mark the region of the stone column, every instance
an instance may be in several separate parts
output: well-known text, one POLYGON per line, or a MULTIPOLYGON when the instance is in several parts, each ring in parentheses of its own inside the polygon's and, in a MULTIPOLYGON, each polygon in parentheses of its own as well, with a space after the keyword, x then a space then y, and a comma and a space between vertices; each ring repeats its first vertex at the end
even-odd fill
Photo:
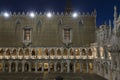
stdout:
POLYGON ((88 61, 86 64, 87 66, 86 65, 87 74, 89 72, 88 69, 88 61))
POLYGON ((63 49, 61 49, 61 56, 63 59, 63 49))
POLYGON ((24 67, 25 63, 23 61, 22 63, 22 72, 24 72, 24 67))
POLYGON ((76 68, 75 63, 74 61, 74 74, 76 72, 76 68))
POLYGON ((18 72, 18 62, 16 60, 16 72, 18 72))
POLYGON ((56 61, 54 64, 54 72, 58 71, 56 69, 56 61))
POLYGON ((16 57, 18 60, 18 58, 19 53, 17 49, 16 53, 16 57))
POLYGON ((82 63, 80 61, 80 72, 82 72, 82 63))
POLYGON ((50 62, 48 62, 48 72, 50 72, 50 62))
POLYGON ((32 56, 32 51, 33 50, 29 49, 29 57, 30 59, 34 56, 32 56))
POLYGON ((3 51, 3 59, 5 59, 6 54, 6 50, 4 53, 3 51))
POLYGON ((6 62, 2 61, 2 69, 3 67, 2 71, 5 72, 5 63, 6 62))
POLYGON ((36 60, 35 65, 35 72, 38 72, 38 65, 37 67, 38 62, 36 60))
POLYGON ((9 63, 9 72, 11 72, 11 60, 9 63))
POLYGON ((29 72, 31 72, 31 62, 29 62, 29 72))
POLYGON ((70 70, 70 63, 71 62, 67 61, 67 71, 69 74, 70 70))
POLYGON ((61 62, 61 74, 63 71, 63 62, 61 62))
POLYGON ((55 50, 55 59, 57 59, 57 49, 53 49, 55 50))
POLYGON ((38 49, 35 49, 35 59, 39 58, 38 57, 38 49))
POLYGON ((25 60, 25 49, 23 49, 23 57, 25 60))
POLYGON ((76 51, 74 51, 74 59, 76 59, 76 51))
POLYGON ((43 55, 44 57, 43 53, 44 55, 44 49, 42 47, 41 51, 42 49, 42 54, 41 55, 43 60, 43 55))
POLYGON ((42 62, 42 72, 44 72, 44 62, 42 62))
POLYGON ((68 49, 68 60, 70 57, 70 49, 68 49))

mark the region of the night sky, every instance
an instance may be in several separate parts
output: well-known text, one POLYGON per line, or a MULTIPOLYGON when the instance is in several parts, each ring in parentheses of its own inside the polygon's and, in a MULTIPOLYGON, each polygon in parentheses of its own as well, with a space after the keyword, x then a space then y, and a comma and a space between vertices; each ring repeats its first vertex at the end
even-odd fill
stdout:
MULTIPOLYGON (((0 9, 1 13, 3 11, 20 12, 25 11, 25 12, 30 11, 36 11, 38 12, 42 11, 40 12, 48 11, 63 12, 66 5, 66 0, 0 0, 0 9)), ((71 0, 73 9, 74 11, 87 12, 92 12, 95 8, 97 12, 97 25, 98 27, 101 23, 102 25, 106 20, 107 24, 109 19, 113 20, 113 9, 114 5, 116 5, 118 9, 118 13, 120 13, 120 0, 71 0)))

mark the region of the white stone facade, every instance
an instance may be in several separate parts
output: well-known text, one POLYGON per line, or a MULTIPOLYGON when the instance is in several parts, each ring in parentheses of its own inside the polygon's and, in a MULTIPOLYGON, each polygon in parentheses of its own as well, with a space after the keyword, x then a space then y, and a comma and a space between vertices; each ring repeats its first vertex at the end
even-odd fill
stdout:
POLYGON ((117 13, 117 9, 118 8, 114 7, 114 17, 113 24, 114 22, 114 27, 112 30, 111 23, 109 20, 109 25, 107 26, 106 24, 99 27, 100 28, 96 31, 97 35, 96 40, 97 41, 96 45, 98 53, 97 52, 98 57, 95 61, 95 68, 96 66, 95 70, 96 68, 95 72, 99 75, 109 80, 120 80, 120 16, 118 17, 117 13))

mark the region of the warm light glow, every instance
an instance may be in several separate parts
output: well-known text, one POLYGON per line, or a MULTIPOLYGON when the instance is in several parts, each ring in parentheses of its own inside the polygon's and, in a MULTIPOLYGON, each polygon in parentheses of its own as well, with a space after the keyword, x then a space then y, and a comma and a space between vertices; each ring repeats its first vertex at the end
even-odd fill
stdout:
POLYGON ((52 13, 48 12, 47 15, 48 18, 51 18, 52 17, 52 13))
POLYGON ((34 12, 30 12, 29 16, 32 18, 36 17, 35 16, 34 12))
POLYGON ((11 15, 7 12, 6 12, 2 14, 4 15, 3 16, 6 18, 7 18, 11 15))
POLYGON ((75 13, 72 14, 72 17, 75 18, 79 15, 75 12, 75 13))
POLYGON ((77 52, 79 50, 76 49, 75 51, 77 52))

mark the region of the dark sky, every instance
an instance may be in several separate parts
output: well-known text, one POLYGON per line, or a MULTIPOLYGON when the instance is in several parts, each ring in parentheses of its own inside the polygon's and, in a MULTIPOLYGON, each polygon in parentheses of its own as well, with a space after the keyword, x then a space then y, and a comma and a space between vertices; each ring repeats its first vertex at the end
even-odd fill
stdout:
MULTIPOLYGON (((64 11, 64 9, 66 5, 66 0, 0 0, 0 9, 1 13, 3 11, 10 11, 14 12, 13 11, 17 12, 21 11, 19 12, 26 11, 24 12, 31 11, 36 11, 40 12, 41 10, 41 12, 48 11, 53 11, 58 12, 56 11, 60 12, 64 11)), ((118 12, 120 12, 120 0, 71 0, 73 9, 75 11, 86 12, 90 12, 94 10, 95 8, 97 11, 97 26, 98 26, 106 21, 107 21, 108 24, 108 20, 111 19, 112 21, 113 17, 113 9, 114 5, 116 5, 118 9, 118 12)))

